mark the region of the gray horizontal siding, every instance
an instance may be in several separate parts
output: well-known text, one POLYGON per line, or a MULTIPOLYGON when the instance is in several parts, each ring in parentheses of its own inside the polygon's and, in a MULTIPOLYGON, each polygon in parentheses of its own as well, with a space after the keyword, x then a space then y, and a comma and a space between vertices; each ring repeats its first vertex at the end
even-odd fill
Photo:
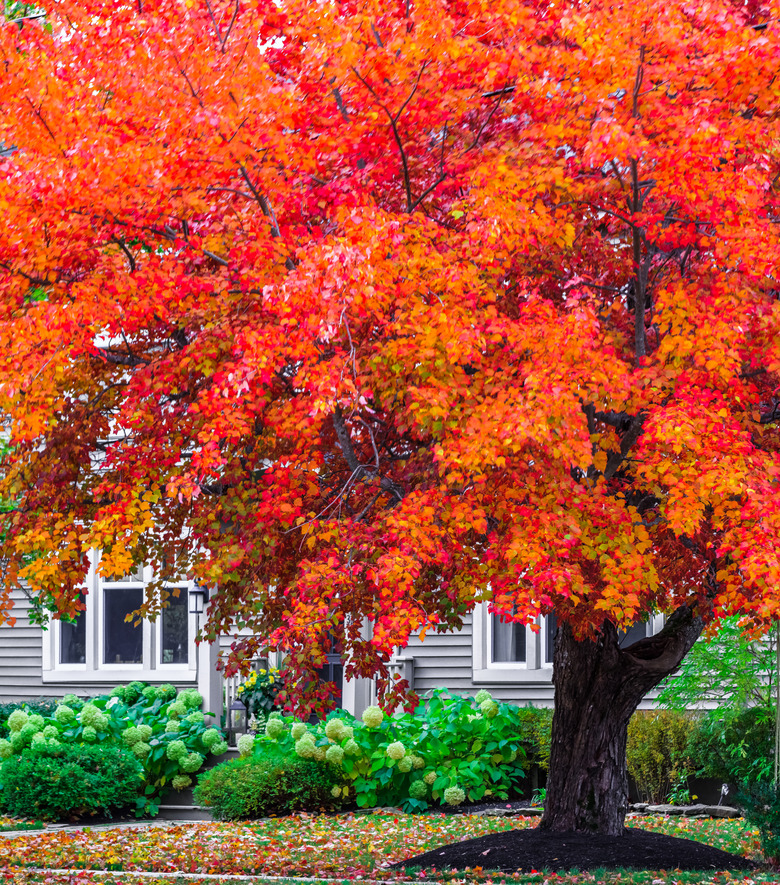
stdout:
POLYGON ((475 695, 480 689, 486 689, 498 700, 524 705, 528 703, 538 706, 553 706, 553 691, 551 682, 524 682, 520 673, 516 682, 508 683, 480 683, 476 685, 473 680, 472 634, 473 626, 472 616, 468 615, 464 620, 464 626, 460 631, 444 633, 427 632, 424 641, 417 635, 412 636, 407 646, 399 653, 402 658, 414 657, 414 688, 421 695, 434 689, 444 688, 454 693, 475 695))
POLYGON ((14 625, 4 624, 0 625, 0 700, 18 700, 41 696, 57 696, 42 684, 42 630, 29 622, 30 601, 20 589, 11 593, 14 604, 11 615, 17 619, 14 625))

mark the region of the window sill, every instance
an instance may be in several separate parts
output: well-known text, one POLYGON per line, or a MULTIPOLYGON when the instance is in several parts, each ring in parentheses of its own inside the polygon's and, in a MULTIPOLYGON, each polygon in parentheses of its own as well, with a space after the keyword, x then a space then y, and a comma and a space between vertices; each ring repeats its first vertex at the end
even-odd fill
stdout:
POLYGON ((474 684, 504 683, 523 684, 548 684, 552 682, 552 666, 546 666, 536 669, 530 669, 523 665, 517 665, 513 667, 497 667, 478 669, 473 669, 472 680, 474 684))
POLYGON ((163 665, 157 669, 146 669, 139 665, 107 665, 103 668, 88 670, 83 666, 73 665, 72 669, 66 665, 57 668, 42 671, 42 682, 46 684, 101 683, 112 686, 136 680, 153 683, 162 683, 171 682, 196 684, 197 680, 197 671, 193 668, 170 665, 163 665))

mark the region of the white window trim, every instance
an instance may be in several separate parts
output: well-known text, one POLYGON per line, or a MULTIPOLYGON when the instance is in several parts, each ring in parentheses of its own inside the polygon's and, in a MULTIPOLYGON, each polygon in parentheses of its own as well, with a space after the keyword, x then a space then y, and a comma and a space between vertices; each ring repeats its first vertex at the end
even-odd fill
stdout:
POLYGON ((544 625, 538 633, 526 627, 526 660, 522 662, 493 662, 492 657, 492 640, 491 615, 486 602, 476 605, 473 611, 472 662, 472 679, 475 684, 530 682, 548 683, 551 679, 551 666, 543 663, 544 639, 543 635, 544 625))
MULTIPOLYGON (((163 663, 160 637, 162 621, 160 615, 153 623, 146 619, 142 620, 142 663, 136 664, 125 663, 115 664, 103 663, 104 633, 104 613, 103 582, 98 573, 99 554, 90 554, 90 566, 86 581, 85 664, 61 664, 61 622, 53 619, 44 634, 42 653, 42 683, 102 683, 114 685, 135 680, 150 682, 196 683, 198 678, 197 658, 199 651, 195 643, 196 616, 188 612, 188 664, 163 663)), ((166 584, 166 588, 180 587, 186 601, 193 582, 182 581, 166 584)), ((151 568, 145 565, 143 574, 145 583, 152 579, 151 568)))

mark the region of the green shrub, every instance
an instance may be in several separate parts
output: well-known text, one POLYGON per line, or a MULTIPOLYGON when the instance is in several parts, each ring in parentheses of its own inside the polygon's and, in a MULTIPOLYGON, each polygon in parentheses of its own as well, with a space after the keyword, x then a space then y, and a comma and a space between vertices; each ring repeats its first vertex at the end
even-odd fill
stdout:
POLYGON ((548 770, 550 757, 553 709, 535 707, 528 705, 519 710, 519 719, 521 726, 522 742, 528 766, 536 765, 544 771, 548 770))
POLYGON ((41 697, 22 702, 14 702, 0 703, 0 738, 8 738, 9 734, 9 729, 7 723, 9 716, 17 709, 24 709, 30 714, 39 714, 46 717, 51 715, 56 707, 60 702, 58 699, 41 697))
POLYGON ((201 768, 208 754, 219 755, 227 751, 227 744, 221 731, 208 724, 201 709, 203 697, 194 689, 177 690, 173 685, 150 686, 140 681, 116 688, 109 694, 82 701, 72 695, 66 696, 44 715, 38 715, 27 704, 10 711, 7 718, 8 739, 0 739, 0 760, 43 742, 53 750, 59 745, 75 747, 94 746, 111 746, 125 749, 139 761, 145 776, 137 802, 138 814, 156 814, 162 796, 171 789, 184 789, 192 783, 192 775, 201 768))
POLYGON ((761 848, 766 860, 776 866, 780 863, 780 786, 769 782, 761 782, 750 784, 744 784, 738 789, 737 802, 742 807, 744 816, 748 823, 758 829, 761 848))
POLYGON ((742 709, 723 707, 704 715, 690 743, 690 752, 697 762, 699 774, 720 779, 733 784, 766 782, 772 779, 774 768, 774 710, 763 707, 749 707, 742 709))
POLYGON ((131 753, 116 746, 102 745, 92 747, 60 745, 56 747, 36 745, 6 759, 0 773, 2 780, 2 803, 4 810, 13 815, 23 817, 34 817, 50 821, 98 814, 110 816, 111 812, 134 806, 142 780, 142 768, 131 753))
POLYGON ((263 739, 255 742, 256 753, 272 741, 287 757, 311 760, 332 767, 340 782, 340 798, 344 801, 354 800, 359 807, 402 805, 408 811, 423 811, 432 804, 454 804, 486 798, 507 799, 524 776, 525 755, 519 707, 497 702, 483 689, 475 698, 450 695, 441 689, 412 712, 387 716, 377 707, 368 707, 360 722, 342 710, 331 714, 326 721, 310 725, 271 712, 263 739))
POLYGON ((209 807, 215 818, 222 820, 239 820, 304 811, 330 810, 339 804, 332 793, 337 786, 337 777, 332 769, 314 762, 288 755, 267 743, 260 753, 251 757, 223 762, 202 774, 194 793, 196 803, 209 807))
POLYGON ((674 790, 677 798, 683 798, 679 785, 685 783, 687 777, 695 773, 696 767, 691 759, 689 743, 695 728, 694 720, 690 715, 668 710, 654 712, 639 711, 632 716, 628 728, 627 761, 629 773, 633 779, 642 800, 655 803, 667 801, 674 790))

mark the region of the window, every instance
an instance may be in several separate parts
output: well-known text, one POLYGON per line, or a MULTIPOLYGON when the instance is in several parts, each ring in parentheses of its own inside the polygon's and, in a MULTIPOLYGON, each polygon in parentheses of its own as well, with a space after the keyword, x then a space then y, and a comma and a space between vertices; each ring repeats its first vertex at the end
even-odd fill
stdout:
POLYGON ((496 615, 491 615, 491 622, 492 637, 491 646, 491 660, 495 663, 513 663, 526 661, 526 624, 506 621, 496 615))
POLYGON ((60 639, 60 664, 86 664, 86 612, 81 612, 73 622, 59 621, 60 639))
POLYGON ((154 622, 129 618, 142 604, 146 586, 152 579, 151 569, 141 565, 125 576, 100 577, 98 573, 99 553, 92 556, 91 566, 84 589, 86 610, 78 615, 73 622, 55 621, 44 636, 43 663, 43 682, 109 682, 114 684, 135 679, 160 681, 193 682, 197 680, 194 615, 189 614, 189 584, 185 582, 167 585, 168 605, 154 622))
MULTIPOLYGON (((554 614, 539 619, 539 631, 534 630, 529 626, 504 620, 488 611, 487 602, 475 607, 473 617, 472 658, 472 679, 475 684, 522 682, 527 683, 550 683, 557 622, 554 614)), ((626 647, 641 638, 652 635, 663 627, 663 616, 655 616, 634 625, 627 631, 621 634, 621 647, 626 647)))

